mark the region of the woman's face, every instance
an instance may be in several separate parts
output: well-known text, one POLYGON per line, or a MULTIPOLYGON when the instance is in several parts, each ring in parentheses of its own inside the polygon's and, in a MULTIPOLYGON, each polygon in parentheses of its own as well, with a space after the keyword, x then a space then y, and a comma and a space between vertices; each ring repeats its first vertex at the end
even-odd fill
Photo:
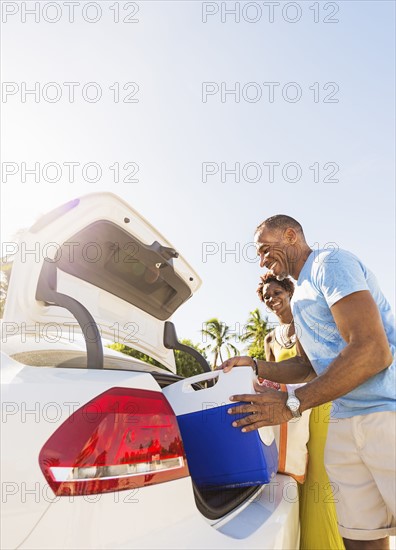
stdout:
POLYGON ((290 294, 281 286, 275 282, 272 281, 264 285, 263 290, 263 296, 264 304, 272 311, 277 315, 281 314, 289 310, 290 310, 290 294))

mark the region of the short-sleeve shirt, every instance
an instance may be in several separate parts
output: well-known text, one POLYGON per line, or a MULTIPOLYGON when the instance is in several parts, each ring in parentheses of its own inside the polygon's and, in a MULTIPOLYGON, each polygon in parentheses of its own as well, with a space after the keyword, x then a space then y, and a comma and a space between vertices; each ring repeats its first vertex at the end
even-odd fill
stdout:
MULTIPOLYGON (((395 360, 396 333, 394 317, 389 304, 381 291, 374 275, 356 256, 345 250, 334 251, 329 249, 312 252, 305 263, 297 281, 291 304, 297 335, 317 375, 322 374, 346 345, 335 323, 330 308, 340 300, 352 293, 365 290, 370 292, 378 308, 388 340, 393 359, 392 364, 353 390, 333 402, 332 418, 345 418, 375 412, 396 410, 396 395, 395 360)), ((349 368, 356 368, 352 361, 349 368)))

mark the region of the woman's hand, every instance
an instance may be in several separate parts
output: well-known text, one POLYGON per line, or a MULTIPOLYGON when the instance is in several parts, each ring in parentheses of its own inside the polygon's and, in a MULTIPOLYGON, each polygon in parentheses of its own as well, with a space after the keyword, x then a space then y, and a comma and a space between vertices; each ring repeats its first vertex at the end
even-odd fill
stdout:
POLYGON ((232 370, 233 367, 238 366, 247 366, 252 368, 254 367, 254 363, 252 358, 248 356, 238 356, 231 358, 222 363, 219 367, 216 368, 216 370, 224 370, 224 372, 228 372, 232 370))

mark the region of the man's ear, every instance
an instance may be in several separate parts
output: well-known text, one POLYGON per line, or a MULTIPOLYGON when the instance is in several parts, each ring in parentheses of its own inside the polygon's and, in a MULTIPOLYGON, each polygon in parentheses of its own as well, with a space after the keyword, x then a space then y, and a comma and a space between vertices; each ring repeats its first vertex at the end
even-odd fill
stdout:
POLYGON ((295 244, 297 240, 297 234, 295 230, 292 228, 290 227, 286 229, 284 233, 284 237, 288 243, 289 244, 295 244))

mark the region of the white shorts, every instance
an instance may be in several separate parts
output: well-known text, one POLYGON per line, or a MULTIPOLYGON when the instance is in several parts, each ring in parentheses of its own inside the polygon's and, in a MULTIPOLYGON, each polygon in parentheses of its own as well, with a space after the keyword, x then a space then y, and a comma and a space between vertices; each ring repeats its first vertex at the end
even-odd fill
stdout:
POLYGON ((396 535, 395 509, 396 497, 396 412, 377 412, 344 419, 334 419, 330 421, 325 453, 325 466, 332 484, 338 519, 339 530, 342 537, 354 540, 373 540, 396 535))

